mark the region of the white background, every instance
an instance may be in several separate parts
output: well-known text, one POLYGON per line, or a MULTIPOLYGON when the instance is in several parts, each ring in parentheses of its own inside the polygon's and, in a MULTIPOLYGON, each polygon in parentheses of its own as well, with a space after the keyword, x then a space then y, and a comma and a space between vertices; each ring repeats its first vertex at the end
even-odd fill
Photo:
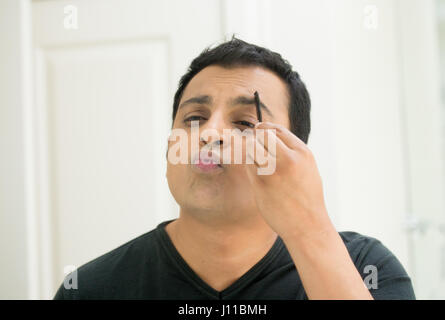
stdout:
POLYGON ((50 299, 64 277, 64 266, 79 266, 154 228, 159 222, 178 216, 178 209, 169 193, 165 178, 165 153, 174 93, 180 77, 193 59, 207 46, 216 45, 234 33, 243 40, 265 46, 279 53, 292 64, 308 87, 312 101, 312 129, 308 144, 314 152, 321 172, 330 216, 339 231, 354 231, 378 238, 398 257, 412 278, 417 298, 445 299, 444 115, 441 100, 441 74, 445 44, 443 1, 421 0, 314 0, 310 1, 282 0, 170 0, 166 1, 118 0, 55 1, 0 0, 0 299, 50 299), (64 22, 71 11, 63 12, 68 4, 77 8, 77 29, 65 29, 64 22))

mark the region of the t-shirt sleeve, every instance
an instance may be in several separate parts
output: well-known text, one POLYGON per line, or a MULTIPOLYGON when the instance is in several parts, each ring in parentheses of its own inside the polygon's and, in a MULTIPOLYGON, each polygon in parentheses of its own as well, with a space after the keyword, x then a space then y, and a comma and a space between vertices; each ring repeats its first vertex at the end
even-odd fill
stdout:
POLYGON ((75 300, 77 299, 76 296, 73 291, 78 291, 75 289, 65 289, 64 284, 62 283, 54 296, 53 300, 75 300))
POLYGON ((385 246, 377 239, 370 237, 357 234, 357 236, 351 242, 346 244, 349 250, 351 256, 366 286, 375 300, 414 300, 416 299, 411 280, 398 258, 385 246))
POLYGON ((78 289, 73 287, 69 286, 69 288, 65 288, 65 282, 69 283, 68 279, 67 281, 69 275, 66 276, 66 277, 59 287, 54 297, 53 296, 53 300, 75 300, 79 299, 78 289))
POLYGON ((65 291, 64 286, 63 288, 63 283, 58 289, 53 299, 56 300, 65 300, 69 299, 66 295, 64 291, 65 291))

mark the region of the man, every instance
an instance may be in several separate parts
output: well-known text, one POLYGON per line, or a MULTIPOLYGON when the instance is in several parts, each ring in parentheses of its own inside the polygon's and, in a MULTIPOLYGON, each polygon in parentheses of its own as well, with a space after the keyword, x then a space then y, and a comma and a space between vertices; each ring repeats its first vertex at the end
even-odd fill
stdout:
MULTIPOLYGON (((187 152, 192 144, 192 132, 198 123, 198 151, 210 146, 206 153, 186 152, 188 163, 167 161, 167 177, 170 189, 180 208, 179 219, 161 222, 157 228, 80 267, 77 271, 77 290, 61 285, 54 299, 343 299, 415 299, 410 278, 396 257, 379 240, 352 232, 337 232, 329 218, 324 202, 322 184, 315 160, 307 145, 310 128, 310 103, 309 94, 299 76, 280 55, 263 48, 233 38, 213 49, 206 49, 194 60, 186 74, 182 77, 174 99, 172 129, 187 133, 187 152), (272 155, 275 160, 273 174, 258 174, 260 164, 257 155, 242 149, 243 164, 217 162, 224 148, 231 145, 230 138, 223 132, 228 129, 253 132, 245 135, 241 146, 246 146, 248 140, 263 152, 272 155), (256 90, 259 94, 263 121, 259 122, 253 97, 256 90), (258 134, 259 130, 268 130, 267 139, 258 134), (210 130, 218 135, 203 135, 204 130, 210 130)), ((170 138, 169 150, 173 149, 175 140, 170 138)))

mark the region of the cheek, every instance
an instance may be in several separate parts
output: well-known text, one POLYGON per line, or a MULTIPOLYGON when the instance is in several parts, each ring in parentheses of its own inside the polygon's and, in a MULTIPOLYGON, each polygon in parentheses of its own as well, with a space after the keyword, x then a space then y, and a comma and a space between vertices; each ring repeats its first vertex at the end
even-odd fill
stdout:
POLYGON ((183 184, 186 177, 185 178, 186 172, 186 168, 182 165, 174 165, 170 163, 167 160, 167 167, 166 176, 169 188, 174 198, 180 197, 181 191, 181 184, 183 184))
POLYGON ((253 195, 250 185, 249 179, 247 175, 245 165, 232 165, 230 168, 230 172, 229 187, 227 191, 234 198, 249 200, 253 195))
POLYGON ((238 212, 240 210, 246 213, 251 211, 252 209, 256 207, 255 199, 253 191, 251 189, 247 174, 245 168, 241 165, 233 165, 230 172, 228 182, 229 187, 225 191, 225 201, 228 211, 238 212))

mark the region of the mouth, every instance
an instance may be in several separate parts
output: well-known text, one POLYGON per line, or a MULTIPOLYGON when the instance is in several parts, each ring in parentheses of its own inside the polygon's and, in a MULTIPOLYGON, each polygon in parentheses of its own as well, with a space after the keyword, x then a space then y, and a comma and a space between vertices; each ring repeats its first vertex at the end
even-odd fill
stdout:
POLYGON ((202 153, 198 153, 193 159, 192 164, 192 168, 196 171, 200 173, 217 173, 223 171, 223 167, 220 162, 221 162, 218 157, 218 156, 211 152, 208 153, 206 152, 202 153))

